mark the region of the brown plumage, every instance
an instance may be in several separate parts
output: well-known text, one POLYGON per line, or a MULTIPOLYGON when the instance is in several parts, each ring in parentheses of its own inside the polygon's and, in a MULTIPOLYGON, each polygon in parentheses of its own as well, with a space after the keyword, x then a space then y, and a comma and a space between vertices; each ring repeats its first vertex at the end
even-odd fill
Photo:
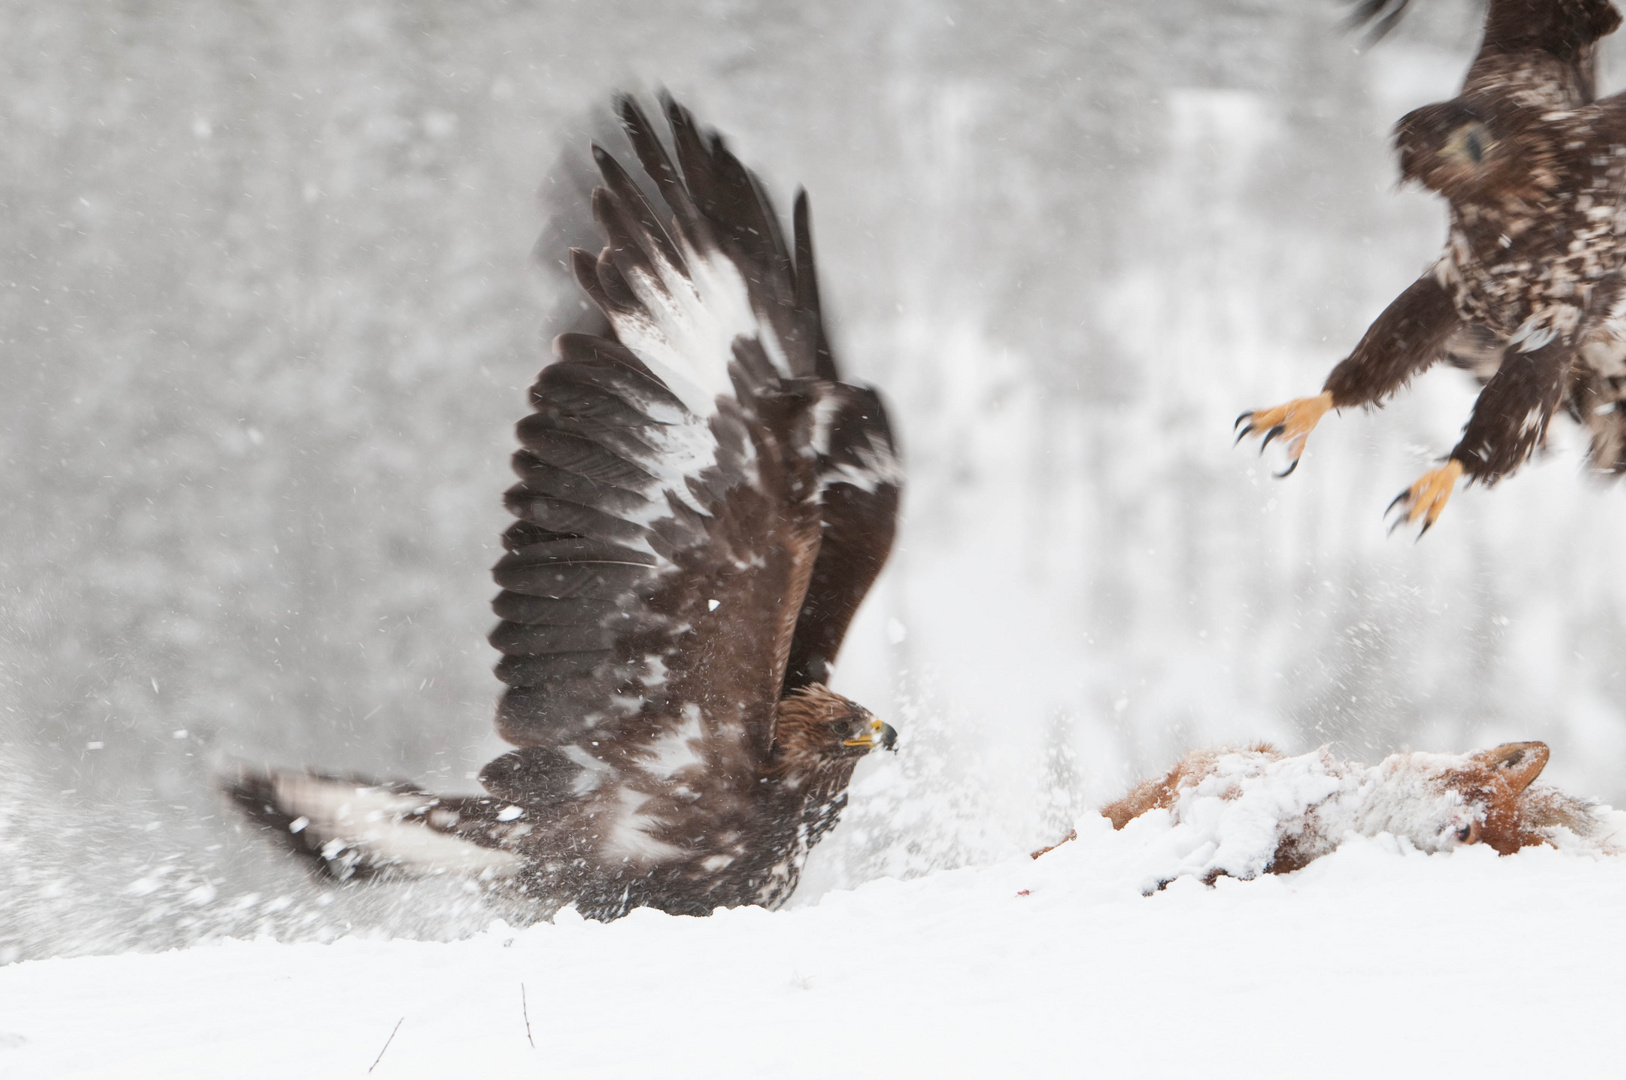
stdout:
MULTIPOLYGON (((1487 15, 1484 42, 1458 98, 1413 111, 1395 127, 1402 181, 1414 181, 1447 197, 1452 218, 1446 251, 1431 270, 1402 293, 1374 322, 1349 356, 1333 369, 1320 395, 1241 415, 1240 434, 1284 439, 1293 472, 1311 430, 1328 409, 1376 405, 1442 357, 1474 371, 1486 384, 1462 437, 1442 467, 1431 471, 1394 500, 1402 521, 1433 525, 1460 476, 1490 484, 1520 466, 1543 442, 1551 414, 1561 400, 1593 433, 1592 463, 1602 471, 1621 472, 1626 438, 1614 409, 1619 376, 1626 375, 1626 333, 1621 332, 1617 278, 1626 250, 1613 231, 1622 196, 1623 107, 1619 98, 1593 103, 1595 42, 1618 26, 1621 18, 1609 0, 1493 0, 1487 15)), ((1363 5, 1364 16, 1381 18, 1381 3, 1363 5)))
POLYGON ((227 784, 241 806, 341 877, 368 871, 457 869, 532 901, 540 914, 572 902, 588 917, 614 918, 639 905, 692 915, 739 904, 779 905, 792 893, 808 851, 836 822, 856 760, 895 739, 892 729, 825 685, 848 624, 891 549, 902 475, 885 412, 875 391, 841 382, 822 324, 805 194, 797 197, 789 243, 759 180, 675 102, 664 101, 676 153, 667 149, 634 101, 619 99, 618 112, 646 179, 641 186, 606 150, 592 148, 604 184, 592 193, 593 213, 608 242, 600 253, 570 252, 576 278, 610 326, 604 335, 562 334, 530 395, 533 412, 519 423, 505 555, 496 565, 498 675, 508 688, 497 710, 497 731, 518 748, 488 763, 480 778, 491 797, 455 798, 305 773, 242 773, 227 784))

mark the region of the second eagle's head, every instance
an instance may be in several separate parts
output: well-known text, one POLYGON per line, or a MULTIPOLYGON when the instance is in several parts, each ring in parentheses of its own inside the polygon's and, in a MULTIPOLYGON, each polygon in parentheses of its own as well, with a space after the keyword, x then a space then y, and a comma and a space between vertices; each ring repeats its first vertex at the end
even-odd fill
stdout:
POLYGON ((1405 115, 1396 126, 1393 137, 1403 183, 1414 181, 1453 200, 1490 199, 1540 181, 1540 140, 1529 139, 1530 109, 1502 103, 1458 99, 1424 106, 1405 115))

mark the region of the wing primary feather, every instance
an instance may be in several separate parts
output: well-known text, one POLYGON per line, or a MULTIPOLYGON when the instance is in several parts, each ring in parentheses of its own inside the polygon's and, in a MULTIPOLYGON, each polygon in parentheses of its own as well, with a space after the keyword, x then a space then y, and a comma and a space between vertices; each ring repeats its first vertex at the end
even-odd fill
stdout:
POLYGON ((489 635, 490 644, 508 657, 525 657, 553 654, 611 650, 616 643, 617 629, 610 625, 583 625, 561 626, 537 624, 520 624, 505 621, 499 624, 489 635))
POLYGON ((1352 28, 1367 27, 1366 40, 1369 44, 1377 42, 1389 34, 1402 18, 1409 4, 1409 0, 1358 0, 1346 21, 1346 25, 1352 28))
MULTIPOLYGON (((650 577, 648 568, 637 563, 602 561, 540 563, 523 561, 505 564, 501 559, 493 569, 493 578, 500 588, 525 595, 558 599, 591 598, 612 598, 631 592, 647 583, 650 577)), ((509 552, 503 559, 521 556, 533 548, 578 538, 558 538, 509 552)))
POLYGON ((575 625, 594 625, 615 614, 617 606, 614 600, 577 598, 569 599, 530 596, 504 591, 493 600, 492 607, 499 618, 520 624, 568 626, 575 625))
POLYGON ((534 493, 519 485, 505 493, 504 501, 506 508, 521 521, 536 525, 561 536, 571 536, 634 544, 641 542, 645 531, 642 525, 584 505, 534 493))
POLYGON ((795 248, 795 307, 811 325, 814 342, 813 373, 819 378, 832 382, 839 381, 840 375, 824 329, 822 307, 812 238, 810 201, 805 189, 799 189, 793 206, 793 233, 795 248))
POLYGON ((565 433, 541 423, 522 424, 516 429, 523 449, 514 454, 513 469, 522 479, 530 480, 537 466, 545 466, 571 477, 573 482, 590 483, 641 494, 655 479, 651 473, 593 440, 565 433))
POLYGON ((664 256, 659 243, 647 232, 636 208, 628 205, 620 195, 601 187, 594 194, 594 210, 610 242, 605 249, 621 283, 635 299, 633 308, 647 311, 653 306, 670 304, 670 298, 661 299, 650 295, 641 295, 636 283, 641 284, 645 292, 668 293, 665 277, 656 265, 656 259, 664 256))
POLYGON ((612 296, 600 280, 598 258, 581 249, 571 249, 571 270, 579 286, 586 293, 593 304, 608 315, 629 314, 633 310, 618 298, 612 296))
POLYGON ((589 676, 601 665, 613 662, 615 655, 614 650, 570 650, 538 655, 505 655, 494 668, 497 678, 510 687, 532 689, 542 686, 553 680, 589 676))
POLYGON ((663 258, 680 273, 689 274, 686 261, 640 189, 615 158, 595 143, 592 149, 601 174, 607 187, 621 208, 637 225, 636 236, 652 245, 646 252, 649 256, 663 258))
MULTIPOLYGON (((673 213, 675 227, 696 250, 709 238, 709 231, 705 230, 698 210, 688 190, 684 187, 677 167, 642 110, 630 96, 623 95, 618 100, 619 110, 624 128, 643 169, 655 183, 658 191, 673 213)), ((663 95, 663 105, 671 99, 663 95)))
MULTIPOLYGON (((641 304, 636 293, 625 280, 614 258, 613 246, 607 246, 596 259, 594 267, 601 291, 610 298, 615 310, 630 314, 641 312, 641 304)), ((600 188, 593 191, 594 216, 603 222, 609 211, 605 204, 610 197, 606 189, 600 188)))
MULTIPOLYGON (((676 405, 678 400, 665 385, 634 353, 619 342, 606 337, 573 333, 563 333, 554 340, 554 350, 559 359, 585 365, 614 366, 629 368, 642 376, 652 393, 663 396, 669 404, 676 405)), ((533 394, 533 405, 540 404, 533 394)), ((587 256, 590 263, 593 257, 587 256)))
POLYGON ((788 264, 782 253, 773 252, 773 237, 777 230, 770 227, 758 198, 759 190, 745 168, 728 151, 720 136, 702 134, 688 110, 667 98, 667 116, 672 127, 678 163, 698 210, 704 215, 718 239, 734 249, 731 254, 744 257, 747 263, 756 263, 759 278, 788 264))
POLYGON ((640 511, 649 501, 645 490, 651 481, 648 475, 601 450, 596 456, 577 458, 572 468, 560 468, 540 458, 530 450, 522 448, 513 455, 513 469, 523 482, 510 490, 523 495, 540 494, 624 514, 640 511), (599 460, 606 458, 625 467, 625 479, 598 465, 599 460), (607 473, 624 482, 593 476, 591 472, 607 473), (641 482, 632 482, 635 476, 641 482))

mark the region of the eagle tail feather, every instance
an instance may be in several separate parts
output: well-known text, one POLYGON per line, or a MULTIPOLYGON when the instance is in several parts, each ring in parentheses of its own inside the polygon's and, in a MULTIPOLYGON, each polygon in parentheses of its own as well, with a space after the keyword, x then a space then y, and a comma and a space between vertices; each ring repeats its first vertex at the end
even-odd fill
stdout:
POLYGON ((254 770, 240 766, 234 775, 221 778, 222 791, 252 820, 315 869, 340 880, 394 874, 415 876, 450 873, 486 878, 509 876, 519 868, 519 857, 503 845, 517 838, 514 823, 524 819, 523 808, 504 806, 500 800, 476 797, 439 797, 404 784, 383 784, 359 778, 290 770, 254 770))

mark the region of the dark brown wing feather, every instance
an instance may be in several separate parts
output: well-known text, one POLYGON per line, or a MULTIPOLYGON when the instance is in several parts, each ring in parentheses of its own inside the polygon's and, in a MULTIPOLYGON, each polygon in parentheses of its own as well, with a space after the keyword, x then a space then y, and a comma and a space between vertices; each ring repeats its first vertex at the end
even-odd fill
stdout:
POLYGON ((793 214, 795 257, 795 307, 812 328, 813 370, 825 384, 818 409, 814 442, 817 453, 822 527, 819 553, 797 623, 783 690, 787 694, 811 683, 829 683, 832 665, 854 615, 885 564, 894 542, 902 482, 902 464, 881 397, 872 389, 843 383, 824 330, 812 239, 809 202, 804 191, 798 193, 793 214))
POLYGON ((882 401, 873 390, 840 383, 830 388, 820 411, 820 437, 817 441, 821 515, 821 545, 797 623, 784 684, 785 694, 812 683, 829 683, 832 666, 852 618, 885 564, 894 541, 902 480, 901 467, 882 401))
MULTIPOLYGON (((662 753, 683 745, 705 760, 690 784, 737 784, 755 776, 772 751, 772 721, 820 544, 824 420, 850 409, 842 395, 863 392, 822 382, 819 369, 832 370, 817 307, 810 244, 787 245, 762 187, 714 134, 702 132, 681 106, 665 102, 676 151, 669 153, 635 103, 623 98, 617 108, 662 209, 607 152, 594 147, 603 185, 593 195, 594 212, 608 241, 601 255, 575 254, 575 276, 611 323, 613 337, 564 336, 532 391, 533 414, 519 424, 518 483, 506 498, 517 519, 504 536, 509 552, 496 566, 498 675, 509 687, 498 710, 498 732, 522 748, 491 763, 481 777, 492 791, 518 799, 535 783, 591 790, 607 782, 627 782, 649 795, 662 753)), ((859 412, 881 426, 871 438, 891 447, 878 406, 859 412)), ((881 524, 890 545, 891 514, 881 524)))
MULTIPOLYGON (((502 621, 490 638, 504 656, 497 673, 510 686, 498 708, 499 733, 519 746, 571 752, 617 769, 632 767, 649 744, 683 721, 686 705, 699 706, 716 765, 751 774, 771 746, 771 712, 778 695, 791 630, 816 553, 818 518, 811 464, 800 451, 810 425, 807 403, 784 387, 750 384, 736 363, 741 385, 708 421, 694 416, 668 395, 652 393, 643 375, 624 365, 613 342, 562 340, 562 361, 546 369, 532 395, 539 411, 519 431, 524 446, 514 459, 522 478, 506 499, 518 519, 504 537, 511 550, 493 570, 502 591, 493 604, 502 621), (716 460, 698 471, 674 476, 667 470, 674 427, 711 440, 716 460)), ((510 760, 489 773, 500 783, 514 777, 510 760)), ((564 764, 557 752, 540 759, 564 764)))

